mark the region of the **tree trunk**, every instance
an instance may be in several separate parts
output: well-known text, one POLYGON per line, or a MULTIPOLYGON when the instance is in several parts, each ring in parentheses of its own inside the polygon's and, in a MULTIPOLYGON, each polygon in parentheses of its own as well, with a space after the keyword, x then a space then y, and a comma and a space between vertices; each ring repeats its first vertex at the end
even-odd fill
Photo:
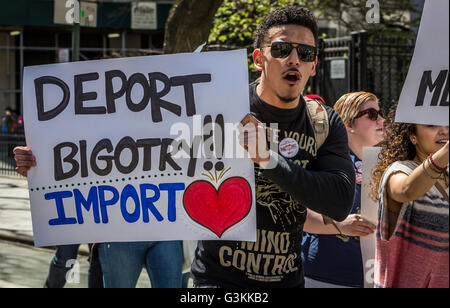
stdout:
POLYGON ((209 35, 216 12, 223 2, 225 0, 177 0, 170 12, 166 25, 164 48, 164 53, 166 54, 186 52, 192 52, 200 45, 208 40, 209 35))

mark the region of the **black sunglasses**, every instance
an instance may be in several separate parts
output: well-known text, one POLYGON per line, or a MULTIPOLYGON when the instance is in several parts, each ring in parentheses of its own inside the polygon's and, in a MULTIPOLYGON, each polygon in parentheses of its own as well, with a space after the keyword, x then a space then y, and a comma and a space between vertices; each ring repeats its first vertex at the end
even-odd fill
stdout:
POLYGON ((368 118, 373 121, 377 121, 379 116, 383 118, 383 114, 381 110, 377 110, 374 108, 369 108, 358 113, 358 115, 354 118, 357 119, 367 114, 368 114, 368 118))
POLYGON ((277 58, 285 58, 289 56, 294 48, 296 49, 300 60, 304 62, 313 62, 317 55, 317 48, 313 46, 307 45, 288 42, 275 42, 271 45, 265 46, 271 48, 271 53, 272 57, 277 58), (294 45, 298 45, 295 48, 294 45))

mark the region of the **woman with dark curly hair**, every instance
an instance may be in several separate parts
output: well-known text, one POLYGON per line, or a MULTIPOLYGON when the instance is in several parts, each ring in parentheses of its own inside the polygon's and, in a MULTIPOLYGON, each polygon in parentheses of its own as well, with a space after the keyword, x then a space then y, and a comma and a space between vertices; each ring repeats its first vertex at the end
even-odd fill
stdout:
POLYGON ((401 123, 395 123, 395 108, 393 108, 385 122, 385 126, 387 139, 383 142, 378 164, 375 169, 372 184, 372 196, 378 199, 380 205, 378 217, 375 271, 375 283, 377 287, 388 288, 418 288, 449 287, 449 205, 448 192, 449 130, 448 126, 439 126, 401 123))

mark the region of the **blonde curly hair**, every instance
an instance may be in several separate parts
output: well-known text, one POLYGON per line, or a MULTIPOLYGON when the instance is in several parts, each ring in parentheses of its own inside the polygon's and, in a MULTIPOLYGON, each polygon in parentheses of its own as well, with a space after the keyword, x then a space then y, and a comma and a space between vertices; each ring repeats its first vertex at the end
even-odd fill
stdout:
POLYGON ((357 116, 360 111, 361 107, 367 102, 373 100, 378 104, 379 100, 375 94, 368 92, 352 92, 343 95, 335 104, 333 108, 339 114, 343 121, 345 125, 349 126, 353 123, 357 116))

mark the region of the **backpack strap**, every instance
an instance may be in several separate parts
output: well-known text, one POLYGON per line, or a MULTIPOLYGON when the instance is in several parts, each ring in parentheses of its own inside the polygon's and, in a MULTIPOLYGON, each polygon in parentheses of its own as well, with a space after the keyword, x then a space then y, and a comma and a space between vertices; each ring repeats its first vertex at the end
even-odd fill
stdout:
MULTIPOLYGON (((329 121, 328 114, 325 107, 322 102, 318 99, 312 99, 304 97, 306 103, 306 107, 307 113, 314 131, 316 143, 316 154, 318 149, 323 145, 329 134, 329 121)), ((341 231, 333 219, 325 215, 322 215, 323 221, 326 226, 332 224, 338 232, 342 239, 347 242, 349 240, 347 236, 343 235, 341 231)))
POLYGON ((314 131, 316 142, 316 154, 318 149, 323 145, 329 134, 329 123, 328 114, 322 102, 317 99, 311 99, 304 97, 306 103, 306 107, 307 113, 314 131))

